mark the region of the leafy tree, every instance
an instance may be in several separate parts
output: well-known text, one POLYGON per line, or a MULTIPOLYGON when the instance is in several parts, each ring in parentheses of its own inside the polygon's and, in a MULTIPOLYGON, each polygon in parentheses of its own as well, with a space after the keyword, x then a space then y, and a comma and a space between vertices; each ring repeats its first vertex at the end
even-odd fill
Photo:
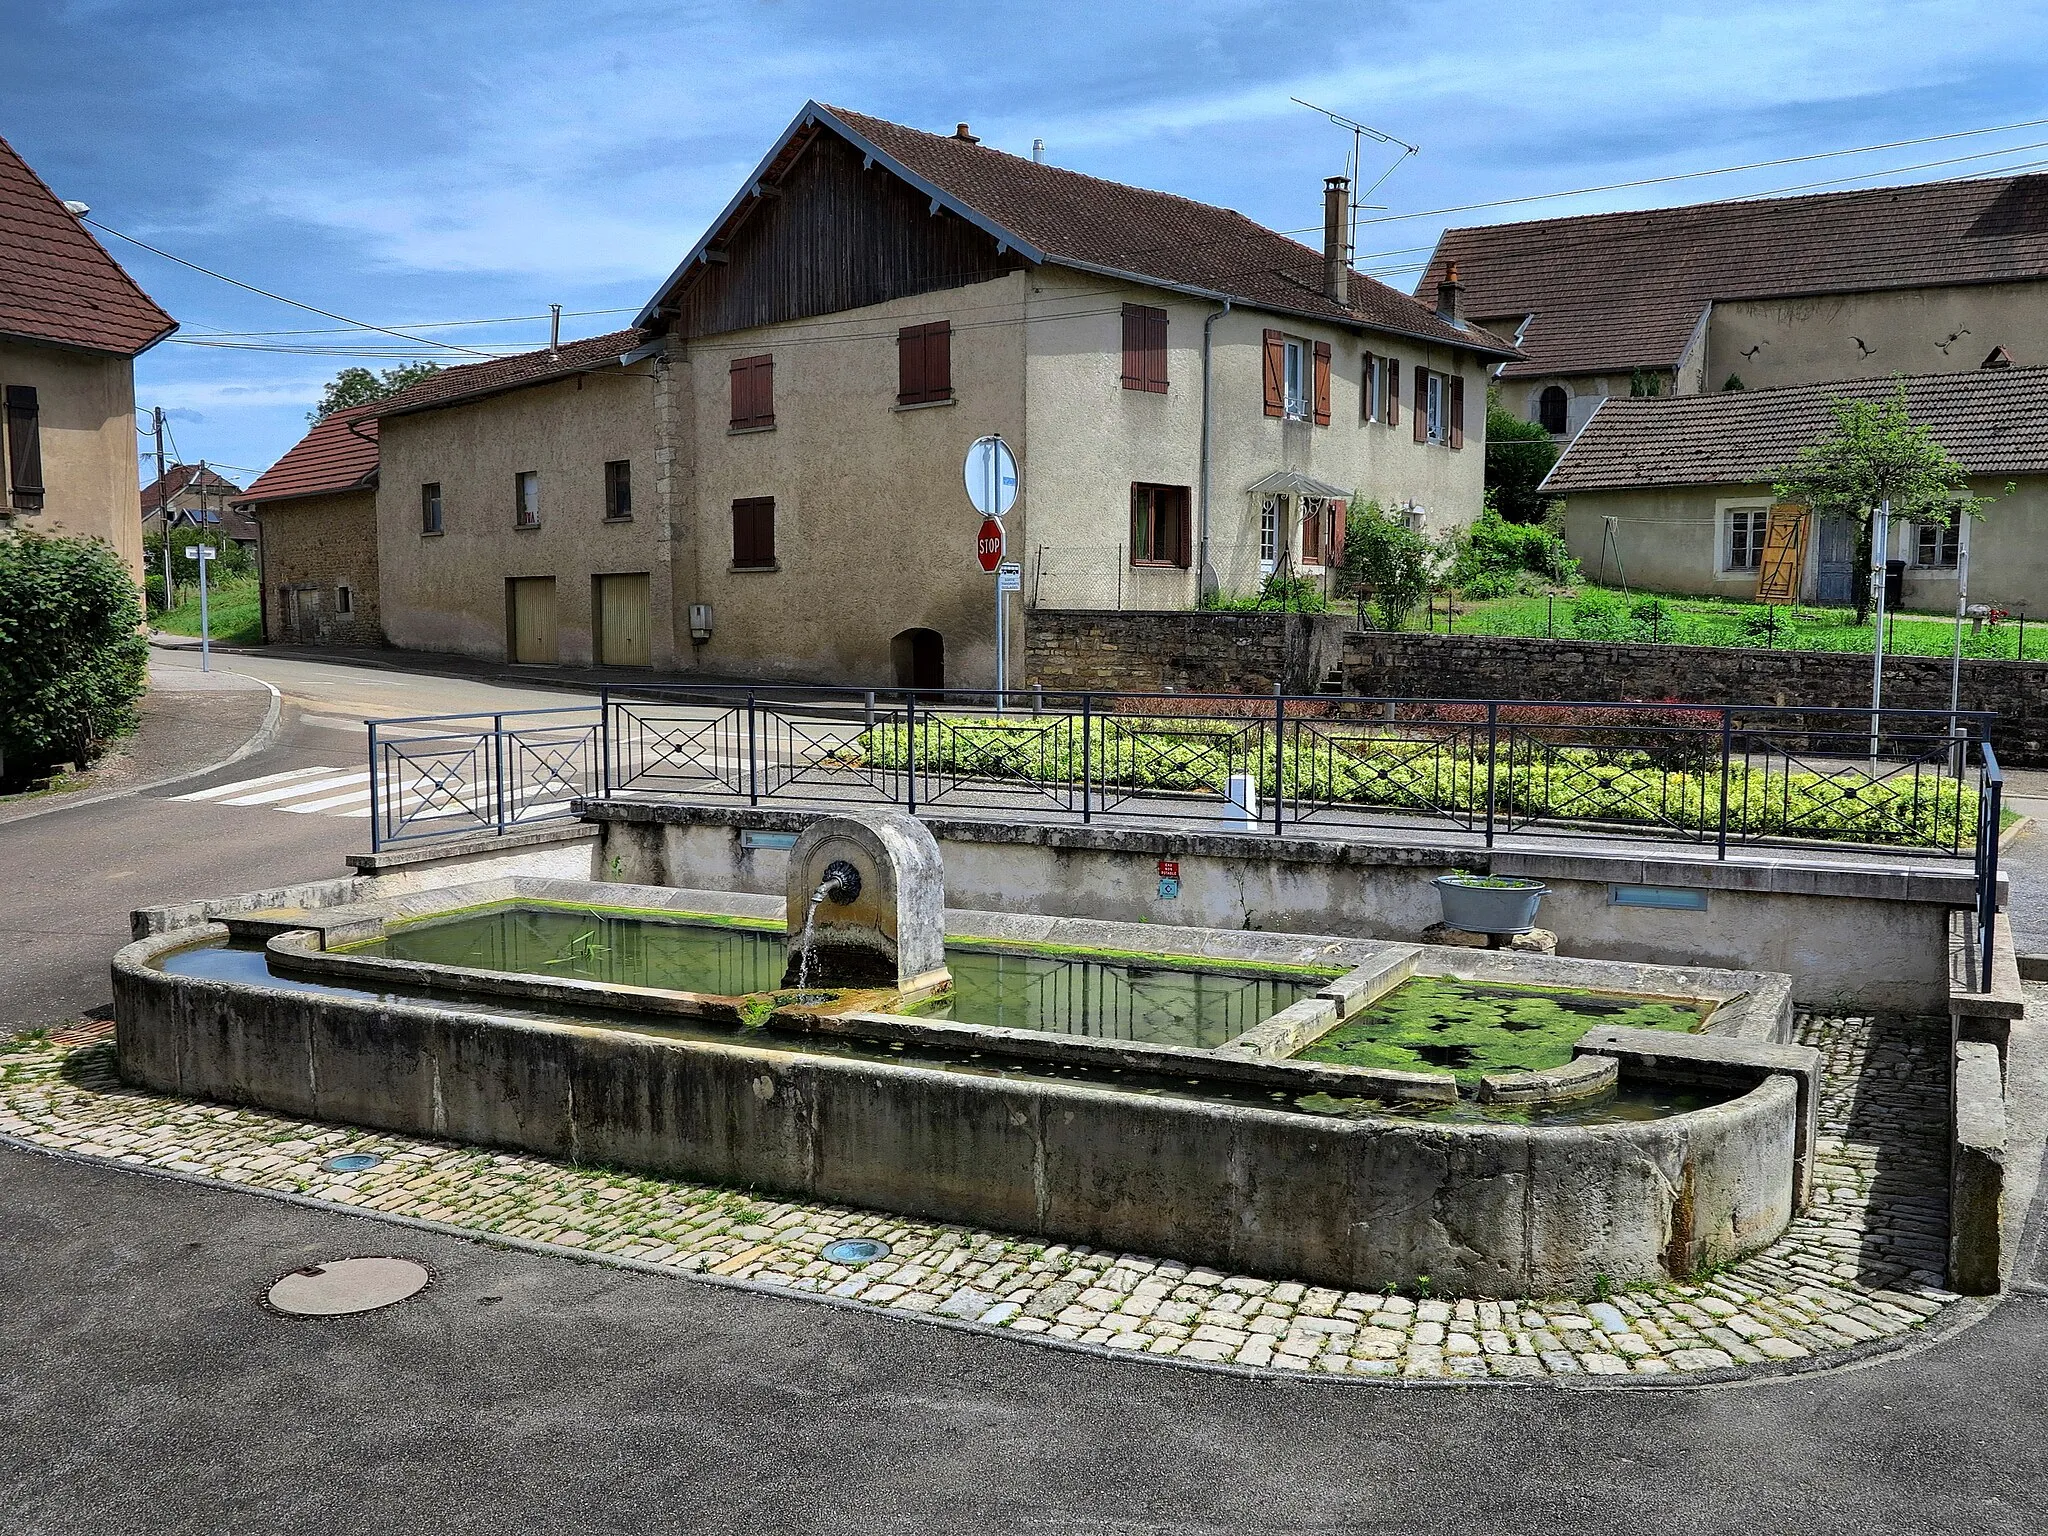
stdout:
POLYGON ((149 648, 137 628, 141 619, 134 582, 124 562, 105 541, 26 533, 0 540, 0 784, 18 787, 59 761, 85 762, 96 756, 110 739, 133 731, 138 721, 136 704, 143 690, 149 648))
POLYGON ((1660 372, 1650 371, 1638 367, 1632 370, 1630 393, 1632 397, 1660 397, 1663 393, 1664 379, 1660 372))
POLYGON ((1513 523, 1533 524, 1542 522, 1556 499, 1541 495, 1537 488, 1561 455, 1550 435, 1539 423, 1523 420, 1501 404, 1497 385, 1488 385, 1485 463, 1485 486, 1501 516, 1513 523))
POLYGON ((1345 548, 1339 575, 1339 592, 1346 594, 1369 593, 1376 617, 1383 628, 1396 631, 1441 580, 1446 551, 1409 526, 1406 518, 1375 503, 1353 499, 1347 519, 1345 548))
MULTIPOLYGON (((1808 505, 1817 516, 1843 515, 1857 523, 1856 572, 1868 572, 1871 563, 1874 513, 1888 499, 1893 518, 1948 524, 1964 516, 1979 516, 1990 500, 1970 493, 1966 470, 1933 437, 1928 428, 1912 419, 1902 378, 1889 400, 1834 399, 1829 402, 1834 424, 1829 434, 1801 450, 1794 462, 1780 471, 1774 491, 1780 501, 1808 505)), ((1861 578, 1855 584, 1857 624, 1865 623, 1869 610, 1869 583, 1861 578)))
POLYGON ((1731 373, 1722 386, 1723 392, 1741 392, 1746 390, 1746 386, 1737 373, 1731 373))
POLYGON ((1477 599, 1501 597, 1537 589, 1541 585, 1565 586, 1582 580, 1580 568, 1560 535, 1546 527, 1508 522, 1497 511, 1492 492, 1488 492, 1484 513, 1458 541, 1448 582, 1465 596, 1477 599))
POLYGON ((373 403, 394 396, 414 384, 442 370, 434 362, 418 362, 388 369, 379 374, 360 366, 344 368, 324 386, 318 407, 308 414, 308 422, 317 422, 336 411, 373 403))

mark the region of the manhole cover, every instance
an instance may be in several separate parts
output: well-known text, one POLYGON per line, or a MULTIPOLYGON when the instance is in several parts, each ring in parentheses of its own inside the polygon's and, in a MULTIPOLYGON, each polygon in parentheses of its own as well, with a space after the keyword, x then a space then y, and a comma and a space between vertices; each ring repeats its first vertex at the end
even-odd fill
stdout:
POLYGON ((889 1255, 891 1251, 889 1245, 878 1241, 863 1239, 845 1239, 831 1242, 822 1251, 822 1257, 829 1262, 846 1265, 855 1265, 873 1262, 889 1255))
POLYGON ((337 1173, 349 1173, 368 1170, 377 1166, 383 1161, 381 1155, 370 1153, 346 1153, 328 1159, 321 1165, 325 1171, 337 1173))
POLYGON ((338 1316, 376 1310, 410 1298, 429 1286, 432 1276, 426 1267, 416 1261, 393 1257, 356 1257, 307 1266, 280 1277, 266 1295, 269 1306, 282 1313, 305 1316, 338 1316))

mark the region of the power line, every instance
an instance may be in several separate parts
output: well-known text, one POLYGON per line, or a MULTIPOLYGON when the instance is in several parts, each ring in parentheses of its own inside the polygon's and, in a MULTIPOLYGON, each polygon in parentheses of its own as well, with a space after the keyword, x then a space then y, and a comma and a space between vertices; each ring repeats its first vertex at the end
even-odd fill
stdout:
MULTIPOLYGON (((81 222, 168 260, 231 285, 287 305, 305 310, 359 329, 374 331, 424 345, 440 347, 459 352, 476 352, 472 348, 411 335, 393 329, 355 321, 350 317, 290 298, 242 281, 173 254, 115 229, 85 215, 79 215, 81 222)), ((487 358, 491 354, 476 353, 487 358)))
POLYGON ((1985 127, 1864 146, 1754 162, 1734 166, 1672 174, 1598 186, 1389 215, 1360 222, 1372 224, 1410 220, 1649 186, 1884 150, 2048 125, 2048 118, 1991 127, 1985 127))
MULTIPOLYGON (((353 326, 305 329, 236 331, 209 329, 202 340, 265 338, 295 336, 344 335, 375 327, 353 326)), ((527 315, 428 322, 401 322, 407 330, 480 326, 515 323, 550 319, 549 313, 527 315)), ((582 311, 563 311, 563 318, 571 318, 624 313, 636 313, 640 306, 626 306, 582 311)))

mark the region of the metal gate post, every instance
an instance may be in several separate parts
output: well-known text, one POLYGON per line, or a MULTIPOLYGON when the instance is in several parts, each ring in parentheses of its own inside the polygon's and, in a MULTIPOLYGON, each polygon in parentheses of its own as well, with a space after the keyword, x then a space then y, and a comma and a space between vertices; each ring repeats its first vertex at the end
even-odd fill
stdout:
POLYGON ((609 799, 612 792, 613 778, 610 724, 611 710, 608 686, 601 686, 599 707, 600 785, 600 798, 609 799))
POLYGON ((751 690, 747 698, 748 785, 750 805, 759 805, 759 771, 757 741, 757 721, 755 696, 751 690))
POLYGON ((1488 703, 1488 745, 1485 802, 1485 846, 1492 849, 1495 839, 1496 789, 1496 767, 1498 748, 1498 701, 1488 703))
POLYGON ((371 832, 371 852, 381 852, 383 813, 379 789, 377 724, 373 721, 368 723, 369 787, 372 825, 371 832))
POLYGON ((506 768, 503 717, 501 713, 493 716, 493 745, 492 762, 495 794, 494 798, 495 820, 498 834, 503 835, 506 825, 506 768))
POLYGON ((1725 860, 1727 855, 1728 816, 1732 747, 1732 710, 1724 706, 1722 710, 1719 827, 1717 845, 1717 859, 1725 860))
POLYGON ((905 773, 907 808, 909 814, 916 815, 917 806, 916 760, 917 740, 916 693, 906 693, 906 720, 905 773))
POLYGON ((1276 837, 1282 833, 1285 796, 1283 770, 1284 731, 1285 727, 1285 696, 1276 686, 1273 757, 1275 781, 1273 803, 1273 826, 1276 837))
POLYGON ((1084 825, 1091 823, 1092 737, 1092 694, 1083 693, 1082 698, 1082 749, 1081 800, 1082 820, 1084 825))

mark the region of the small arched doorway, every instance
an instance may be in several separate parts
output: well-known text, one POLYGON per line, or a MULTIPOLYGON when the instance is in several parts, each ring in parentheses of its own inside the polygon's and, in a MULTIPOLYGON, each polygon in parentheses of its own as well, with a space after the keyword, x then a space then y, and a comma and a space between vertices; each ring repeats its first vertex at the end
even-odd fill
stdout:
POLYGON ((944 672, 944 641, 938 632, 924 628, 912 628, 899 633, 890 641, 897 686, 921 691, 942 689, 945 685, 944 672))

